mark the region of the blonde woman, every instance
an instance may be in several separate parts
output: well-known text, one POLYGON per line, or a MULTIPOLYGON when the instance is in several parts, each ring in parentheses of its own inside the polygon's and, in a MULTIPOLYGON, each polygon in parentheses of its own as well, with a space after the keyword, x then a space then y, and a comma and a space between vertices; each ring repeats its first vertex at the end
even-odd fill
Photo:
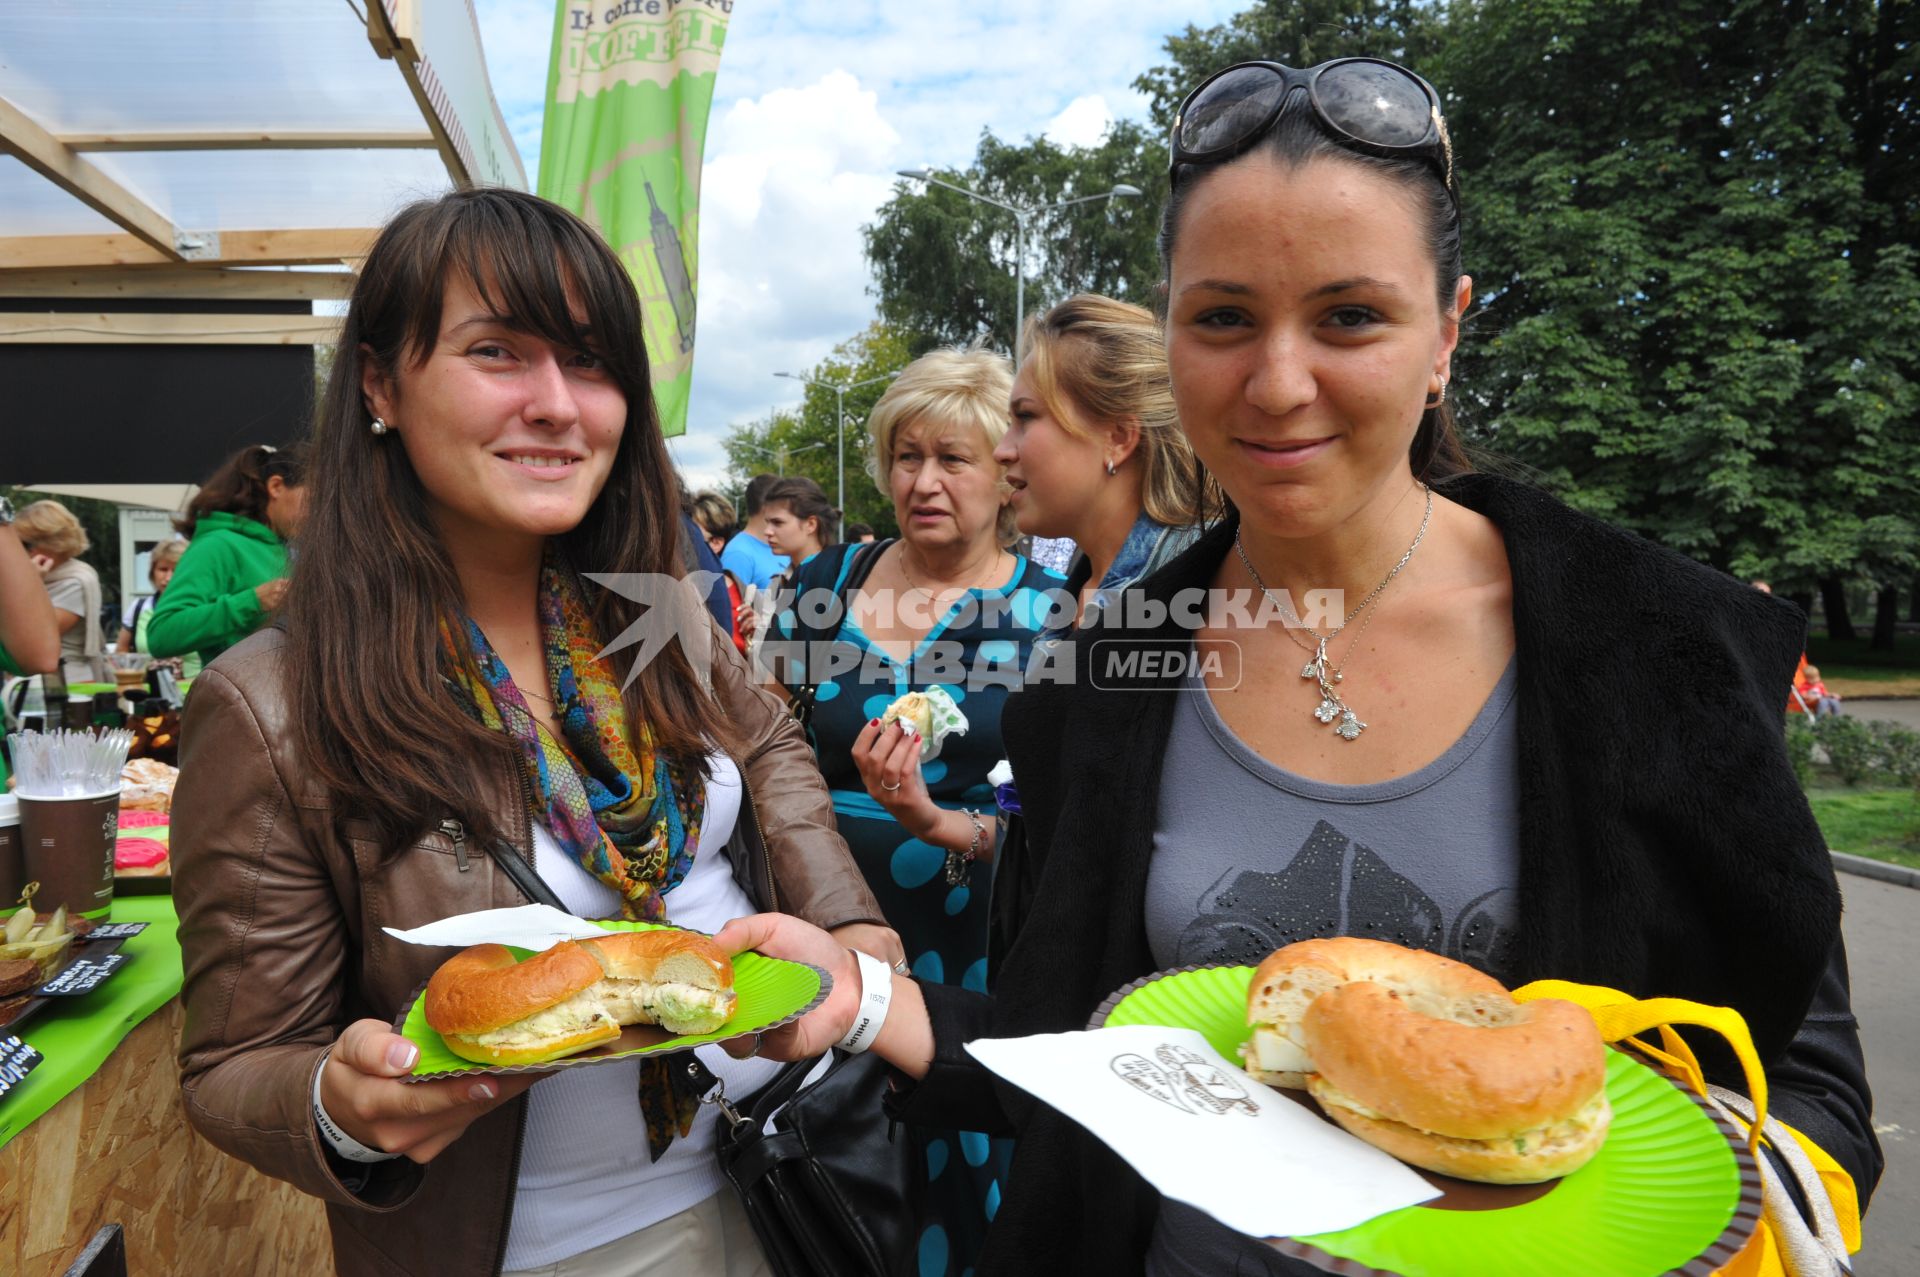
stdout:
MULTIPOLYGON (((1004 357, 981 350, 941 350, 913 362, 890 386, 869 416, 870 472, 893 504, 901 538, 872 545, 832 545, 796 570, 797 605, 775 616, 772 638, 807 641, 813 666, 789 674, 789 690, 816 687, 811 722, 819 761, 832 793, 838 827, 905 946, 913 975, 921 981, 985 990, 987 910, 997 832, 989 771, 1005 754, 1000 733, 1000 710, 1019 681, 1050 605, 1063 601, 1063 579, 1004 549, 1015 536, 1001 467, 992 454, 1005 432, 1012 373, 1004 357), (967 719, 967 732, 944 739, 938 757, 921 762, 919 736, 878 719, 898 696, 943 687, 967 719), (847 611, 837 630, 813 624, 821 593, 845 594, 847 611)), ((927 1210, 918 1224, 922 1274, 959 1273, 971 1267, 1004 1182, 1005 1147, 976 1132, 922 1131, 931 1177, 927 1210)))
POLYGON ((1126 586, 1158 569, 1197 539, 1207 498, 1196 460, 1178 421, 1161 327, 1147 309, 1102 296, 1081 293, 1028 321, 1023 345, 1027 353, 1011 388, 1011 424, 993 454, 1004 465, 1019 532, 1036 538, 1070 538, 1080 549, 1066 575, 1084 624, 1096 609, 1108 607, 1126 586))
MULTIPOLYGON (((188 544, 185 540, 169 540, 156 545, 150 554, 149 579, 155 593, 137 599, 124 611, 121 632, 115 646, 117 652, 151 654, 147 633, 154 609, 169 585, 188 544)), ((183 658, 170 658, 177 674, 186 678, 196 677, 203 664, 197 653, 189 653, 183 658)))
POLYGON ((90 548, 90 539, 75 515, 59 501, 40 500, 21 509, 14 527, 28 553, 52 562, 43 577, 61 637, 61 673, 68 684, 106 681, 108 677, 104 655, 105 645, 100 618, 103 591, 96 570, 78 558, 90 548))

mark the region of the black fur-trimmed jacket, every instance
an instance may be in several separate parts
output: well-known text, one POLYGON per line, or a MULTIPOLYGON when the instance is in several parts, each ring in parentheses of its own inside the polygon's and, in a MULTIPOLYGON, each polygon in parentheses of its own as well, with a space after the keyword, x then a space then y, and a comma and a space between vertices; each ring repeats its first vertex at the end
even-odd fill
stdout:
MULTIPOLYGON (((1571 510, 1540 491, 1490 475, 1466 475, 1440 486, 1444 495, 1488 517, 1502 530, 1514 582, 1521 844, 1518 980, 1555 977, 1739 1008, 1768 1067, 1773 1112, 1814 1139, 1853 1174, 1864 1205, 1882 1169, 1855 1021, 1850 1011, 1837 884, 1826 846, 1785 754, 1781 707, 1805 638, 1798 610, 1684 557, 1571 510)), ((1002 720, 1027 830, 996 870, 991 994, 927 986, 937 1052, 927 1078, 895 1094, 889 1108, 908 1121, 1018 1135, 1015 1162, 980 1265, 982 1274, 1139 1273, 1158 1209, 1155 1192, 1085 1129, 992 1076, 961 1049, 967 1040, 1081 1029, 1108 993, 1156 968, 1146 935, 1144 898, 1176 673, 1163 685, 1116 690, 1034 681, 1009 701, 1002 720)), ((1155 600, 1207 585, 1233 542, 1231 525, 1219 527, 1138 588, 1155 600)), ((1185 648, 1191 638, 1173 621, 1125 636, 1185 648)), ((1730 1057, 1705 1052, 1715 1079, 1739 1087, 1730 1057)), ((1080 635, 1082 652, 1105 631, 1080 635)))

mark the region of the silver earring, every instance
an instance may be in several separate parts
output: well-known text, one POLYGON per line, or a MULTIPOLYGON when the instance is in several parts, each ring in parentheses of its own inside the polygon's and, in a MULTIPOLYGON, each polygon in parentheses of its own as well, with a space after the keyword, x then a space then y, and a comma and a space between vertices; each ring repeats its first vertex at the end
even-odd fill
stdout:
POLYGON ((1105 463, 1105 472, 1108 477, 1112 477, 1117 474, 1117 466, 1110 460, 1105 463))
POLYGON ((370 427, 371 433, 377 436, 385 435, 390 428, 385 421, 377 416, 372 422, 370 427))

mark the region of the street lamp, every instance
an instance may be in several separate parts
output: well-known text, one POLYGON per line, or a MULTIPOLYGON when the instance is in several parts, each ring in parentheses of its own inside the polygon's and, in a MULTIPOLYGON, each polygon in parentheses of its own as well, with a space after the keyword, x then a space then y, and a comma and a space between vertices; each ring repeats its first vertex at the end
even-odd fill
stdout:
POLYGON ((834 391, 836 395, 837 480, 836 507, 844 518, 846 508, 844 490, 844 427, 846 420, 843 395, 849 390, 889 380, 899 375, 899 369, 887 374, 852 383, 832 383, 789 372, 775 372, 774 376, 799 381, 808 386, 816 386, 834 391))
POLYGON ((783 446, 776 450, 738 441, 731 446, 776 459, 776 472, 783 478, 786 463, 791 455, 826 446, 824 442, 817 442, 790 449, 783 446))
POLYGON ((1136 197, 1144 194, 1140 189, 1128 184, 1117 184, 1108 191, 1047 205, 1024 207, 1000 200, 935 176, 930 168, 897 171, 899 176, 952 190, 973 199, 1011 212, 1016 217, 1016 317, 1014 363, 1017 368, 1022 356, 1024 320, 1024 246, 1028 221, 1035 215, 1058 210, 1080 204, 1123 197, 1136 197))

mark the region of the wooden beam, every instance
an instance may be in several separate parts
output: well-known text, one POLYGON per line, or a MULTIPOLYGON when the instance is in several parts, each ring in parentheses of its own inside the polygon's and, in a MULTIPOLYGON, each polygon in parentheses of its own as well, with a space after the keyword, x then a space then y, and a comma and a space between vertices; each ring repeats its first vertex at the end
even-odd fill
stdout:
MULTIPOLYGON (((220 254, 196 262, 196 267, 215 268, 222 264, 271 265, 301 265, 350 263, 366 255, 379 228, 323 228, 276 230, 233 230, 220 232, 220 254)), ((164 266, 180 264, 129 233, 92 235, 0 237, 0 269, 61 269, 77 267, 164 266)))
POLYGON ((338 339, 340 321, 336 316, 43 312, 34 313, 0 312, 0 344, 235 345, 301 345, 330 344, 338 339))
POLYGON ((110 267, 97 269, 0 271, 0 297, 171 298, 185 300, 341 300, 350 296, 356 277, 346 272, 174 268, 156 267, 126 269, 110 267))
POLYGON ((369 40, 378 55, 394 62, 433 138, 451 180, 458 189, 473 186, 473 178, 445 126, 439 117, 418 71, 418 52, 413 42, 418 23, 418 16, 411 0, 365 0, 369 40), (395 12, 390 18, 387 8, 389 3, 395 12))
POLYGON ((371 131, 361 132, 270 130, 262 131, 201 131, 62 134, 56 140, 74 152, 211 151, 263 149, 288 150, 327 149, 436 149, 437 143, 431 131, 371 131))
POLYGON ((12 153, 37 172, 97 212, 126 229, 167 260, 179 260, 183 255, 175 247, 176 232, 173 223, 156 209, 63 144, 48 131, 5 98, 0 98, 0 151, 12 153))

